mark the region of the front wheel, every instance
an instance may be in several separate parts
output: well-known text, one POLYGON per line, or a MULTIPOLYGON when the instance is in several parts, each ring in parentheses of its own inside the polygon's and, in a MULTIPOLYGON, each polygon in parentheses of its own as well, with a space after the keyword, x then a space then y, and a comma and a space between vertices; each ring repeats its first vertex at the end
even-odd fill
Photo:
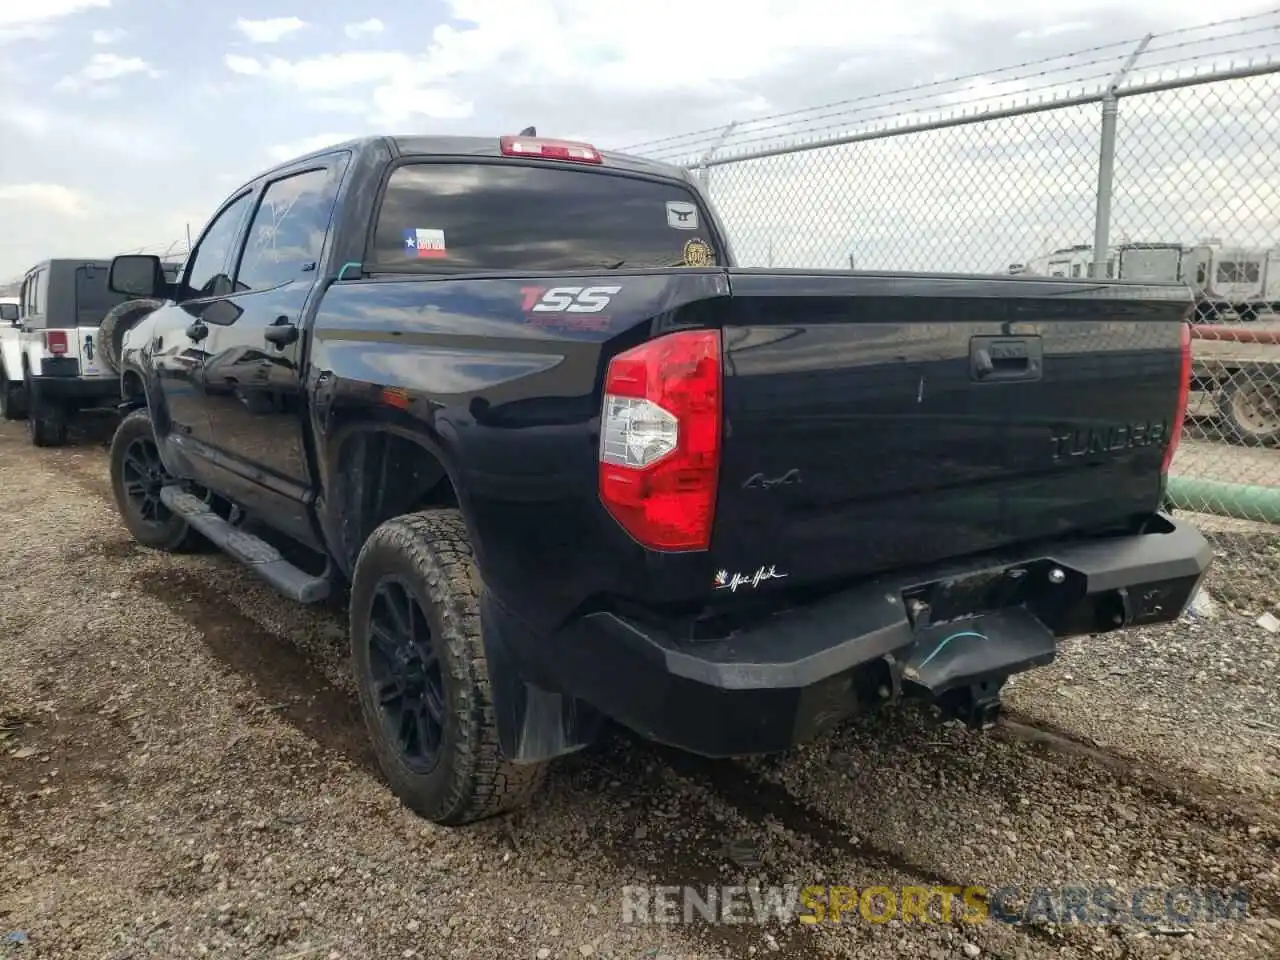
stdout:
POLYGON ((362 711, 379 765, 396 795, 418 814, 443 825, 462 825, 523 805, 541 784, 546 763, 514 764, 501 755, 480 626, 480 585, 465 524, 457 510, 433 510, 395 518, 379 526, 362 548, 353 576, 350 606, 350 631, 353 664, 362 711))
POLYGON ((140 409, 132 412, 122 420, 113 437, 110 454, 110 473, 113 492, 120 512, 127 528, 138 543, 150 548, 167 552, 185 552, 199 547, 200 537, 182 518, 172 513, 160 500, 160 491, 165 484, 175 482, 163 467, 148 410, 140 409))

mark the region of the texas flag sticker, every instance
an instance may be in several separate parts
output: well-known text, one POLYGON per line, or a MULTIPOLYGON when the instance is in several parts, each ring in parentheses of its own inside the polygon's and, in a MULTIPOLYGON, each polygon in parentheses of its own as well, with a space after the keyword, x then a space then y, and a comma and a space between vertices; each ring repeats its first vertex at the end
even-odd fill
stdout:
POLYGON ((443 230, 418 228, 408 228, 403 231, 405 254, 422 258, 442 258, 446 256, 445 238, 443 230))

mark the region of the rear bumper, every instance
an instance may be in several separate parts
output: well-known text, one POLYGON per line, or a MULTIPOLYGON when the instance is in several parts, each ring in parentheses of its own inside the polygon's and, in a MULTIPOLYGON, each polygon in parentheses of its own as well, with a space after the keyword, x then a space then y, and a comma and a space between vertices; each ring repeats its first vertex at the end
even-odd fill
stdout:
POLYGON ((777 752, 804 741, 859 710, 903 696, 944 698, 998 687, 1008 676, 1052 661, 1058 638, 1175 620, 1181 615, 1211 561, 1211 548, 1197 530, 1161 514, 1154 522, 1161 532, 1075 543, 880 579, 779 614, 721 640, 682 642, 660 628, 608 613, 589 614, 549 638, 518 645, 522 671, 652 739, 708 756, 777 752))
POLYGON ((120 393, 119 379, 112 377, 80 377, 79 362, 74 359, 46 359, 42 361, 42 374, 30 377, 30 387, 33 402, 75 400, 83 402, 87 405, 114 404, 119 401, 120 393))

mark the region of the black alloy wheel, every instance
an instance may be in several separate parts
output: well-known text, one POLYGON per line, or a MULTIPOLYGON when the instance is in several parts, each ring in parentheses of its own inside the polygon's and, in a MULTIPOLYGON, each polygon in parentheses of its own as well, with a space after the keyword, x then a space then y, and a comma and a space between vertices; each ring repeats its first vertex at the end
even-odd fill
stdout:
POLYGON ((441 663, 424 610, 406 583, 397 577, 389 576, 382 579, 375 588, 368 632, 368 659, 370 678, 388 738, 398 746, 403 763, 416 774, 428 773, 438 765, 444 734, 446 701, 441 663))

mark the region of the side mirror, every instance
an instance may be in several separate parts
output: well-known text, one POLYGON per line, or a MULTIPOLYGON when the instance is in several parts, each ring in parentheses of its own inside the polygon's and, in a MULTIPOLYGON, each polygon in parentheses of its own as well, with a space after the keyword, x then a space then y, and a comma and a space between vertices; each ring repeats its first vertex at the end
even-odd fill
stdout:
POLYGON ((6 304, 0 304, 0 321, 6 322, 16 326, 19 322, 19 308, 17 304, 4 303, 6 304))
POLYGON ((111 291, 136 298, 151 298, 164 297, 166 285, 160 259, 153 255, 130 254, 115 257, 111 263, 108 280, 108 286, 111 291))

